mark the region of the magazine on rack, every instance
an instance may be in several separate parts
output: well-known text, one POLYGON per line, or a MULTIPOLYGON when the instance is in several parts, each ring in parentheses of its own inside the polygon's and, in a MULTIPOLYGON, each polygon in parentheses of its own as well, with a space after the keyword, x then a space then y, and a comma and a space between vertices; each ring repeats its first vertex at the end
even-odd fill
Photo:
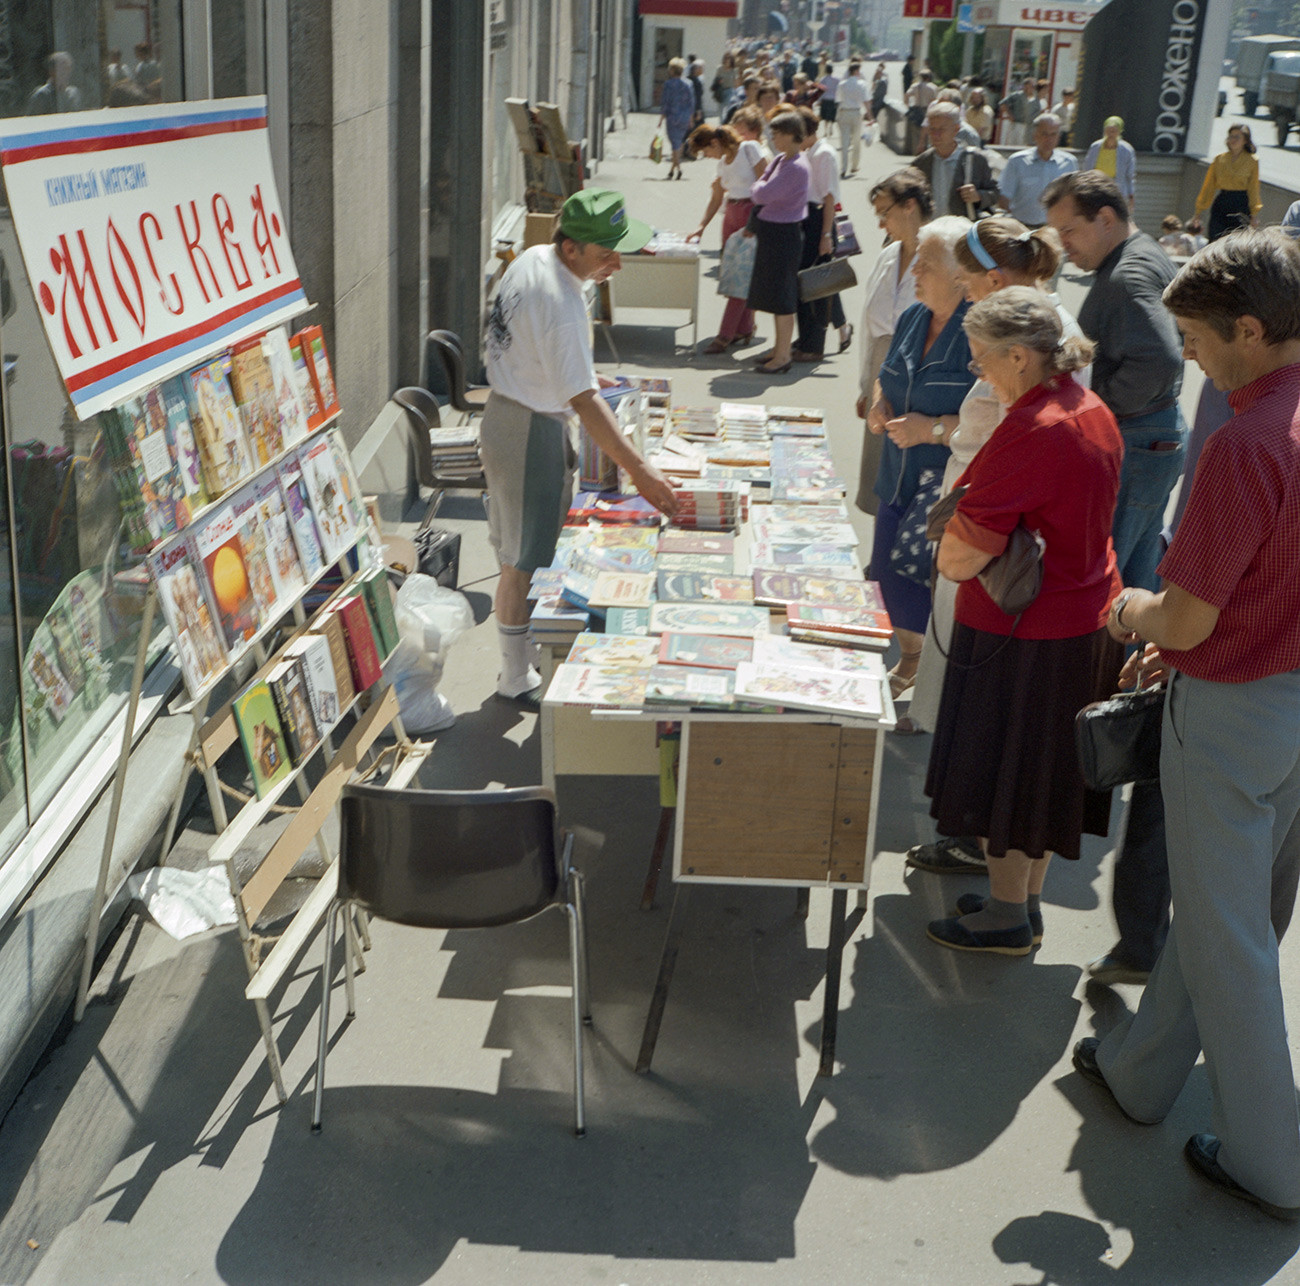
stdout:
POLYGON ((129 398, 106 418, 115 417, 122 448, 130 460, 140 501, 139 515, 151 544, 186 527, 193 516, 183 483, 161 390, 155 387, 139 397, 129 398))
POLYGON ((263 351, 261 337, 253 337, 236 344, 230 354, 232 392, 244 421, 245 431, 257 466, 266 465, 282 451, 284 442, 280 426, 274 379, 263 351))
POLYGON ((276 470, 303 571, 308 581, 314 581, 325 565, 320 537, 310 505, 301 467, 295 454, 290 454, 279 465, 276 470))
POLYGON ((340 477, 333 449, 328 435, 320 435, 311 439, 299 449, 298 460, 306 486, 308 498, 320 537, 325 563, 335 563, 356 540, 357 523, 340 477))
POLYGON ((241 522, 228 501, 206 518, 194 531, 194 545, 222 634, 223 640, 232 661, 238 658, 259 627, 260 620, 242 539, 241 522))
POLYGON ((281 599, 272 566, 273 556, 268 533, 260 524, 258 487, 256 483, 249 483, 234 494, 229 500, 229 508, 237 524, 243 556, 259 619, 259 626, 269 626, 287 607, 287 601, 281 599))
POLYGON ((228 491, 254 469, 253 459, 220 358, 190 371, 185 378, 191 422, 196 436, 203 467, 205 487, 210 498, 215 498, 228 491))
POLYGON ((257 512, 256 521, 264 546, 277 601, 287 605, 306 589, 307 579, 298 555, 297 545, 278 479, 271 470, 256 479, 257 512))
POLYGON ((266 333, 261 339, 262 349, 270 372, 284 445, 291 446, 303 441, 309 434, 308 414, 300 395, 299 385, 287 335, 283 327, 276 327, 266 333))
POLYGON ((220 630, 211 610, 206 593, 194 566, 188 542, 181 541, 149 557, 149 570, 156 587, 164 617, 175 640, 185 682, 191 695, 196 695, 222 674, 226 663, 220 630))

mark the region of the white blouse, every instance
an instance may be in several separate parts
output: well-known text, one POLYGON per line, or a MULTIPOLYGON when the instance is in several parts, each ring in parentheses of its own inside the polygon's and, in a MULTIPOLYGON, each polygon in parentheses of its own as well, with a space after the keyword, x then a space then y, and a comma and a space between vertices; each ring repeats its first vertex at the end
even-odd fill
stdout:
POLYGON ((756 168, 763 158, 762 150, 755 140, 745 140, 740 144, 734 160, 730 163, 724 158, 719 159, 717 166, 717 176, 728 199, 746 199, 751 196, 756 177, 756 168))
MULTIPOLYGON (((862 361, 860 380, 865 384, 868 374, 873 340, 893 334, 901 313, 916 302, 915 279, 909 262, 908 271, 899 274, 901 243, 895 240, 881 250, 865 284, 865 301, 861 324, 864 341, 861 347, 862 361)), ((873 389, 864 386, 861 391, 869 398, 873 389)))

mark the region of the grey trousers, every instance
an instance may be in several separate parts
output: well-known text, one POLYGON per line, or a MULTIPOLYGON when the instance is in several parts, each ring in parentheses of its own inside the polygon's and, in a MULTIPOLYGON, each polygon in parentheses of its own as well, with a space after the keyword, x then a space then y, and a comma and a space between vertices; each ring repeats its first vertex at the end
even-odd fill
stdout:
POLYGON ((1134 1118, 1154 1123, 1165 1118, 1203 1050, 1213 1097, 1212 1132, 1222 1140, 1218 1161, 1239 1184, 1272 1204, 1300 1208, 1300 1122, 1284 1015, 1278 949, 1294 909, 1300 860, 1300 670, 1245 683, 1225 685, 1174 675, 1165 709, 1161 769, 1174 914, 1172 927, 1136 1013, 1107 1035, 1098 1052, 1098 1063, 1116 1098, 1134 1118))

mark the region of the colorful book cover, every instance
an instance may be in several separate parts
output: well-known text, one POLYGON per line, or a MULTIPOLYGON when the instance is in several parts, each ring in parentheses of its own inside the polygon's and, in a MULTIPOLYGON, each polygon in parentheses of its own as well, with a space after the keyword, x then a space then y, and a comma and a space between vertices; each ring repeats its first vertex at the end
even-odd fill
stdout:
POLYGON ((228 502, 197 527, 194 538, 196 552, 204 570, 205 579, 222 633, 223 640, 232 661, 240 655, 259 627, 258 611, 240 532, 241 523, 228 502))
POLYGON ((655 577, 652 572, 639 573, 630 571, 625 573, 605 572, 595 577, 588 597, 588 606, 593 608, 626 607, 647 607, 654 601, 655 577))
POLYGON ((835 606, 868 608, 873 602, 869 587, 857 574, 851 579, 822 571, 816 574, 759 569, 752 574, 754 602, 774 606, 784 606, 797 601, 835 606))
POLYGON ((299 557, 297 543, 278 479, 269 471, 256 480, 257 510, 257 524, 262 536, 267 560, 278 603, 286 605, 301 595, 307 584, 307 579, 299 557))
POLYGON ((559 596, 537 599, 530 615, 530 624, 534 632, 551 634, 556 633, 577 633, 586 628, 590 618, 586 610, 559 596))
POLYGON ((236 521, 244 561, 257 610, 260 626, 269 626, 288 606, 288 599, 281 598, 276 577, 273 571, 273 554, 270 544, 270 534, 260 521, 259 484, 251 481, 229 498, 229 509, 236 521))
POLYGON ((752 661, 761 668, 774 668, 787 667, 843 670, 870 675, 882 680, 887 676, 881 653, 876 651, 861 651, 798 641, 792 638, 775 635, 768 635, 755 638, 752 661))
POLYGON ((238 696, 231 705, 258 798, 264 798, 277 783, 291 774, 292 766, 274 698, 266 682, 259 680, 238 696))
POLYGON ((299 765, 320 743, 320 734, 312 711, 310 699, 300 663, 296 657, 285 657, 266 675, 266 682, 274 697, 286 743, 293 765, 299 765))
POLYGON ((127 399, 117 410, 118 424, 126 451, 130 457, 142 506, 141 515, 151 544, 187 526, 191 516, 173 446, 169 444, 168 420, 160 390, 155 388, 141 396, 127 399))
POLYGON ((716 668, 693 668, 683 665, 665 665, 656 665, 647 675, 644 698, 647 704, 663 703, 682 706, 727 709, 734 706, 734 672, 716 668))
POLYGON ((286 647, 284 655, 300 661, 317 728, 323 737, 337 722, 341 713, 338 684, 335 674, 328 638, 321 634, 307 633, 299 636, 286 647))
POLYGON ((738 665, 735 676, 735 692, 738 697, 757 702, 771 703, 819 712, 869 718, 878 717, 884 712, 880 680, 874 676, 837 670, 771 666, 762 666, 751 662, 738 665))
POLYGON ((334 674, 340 712, 348 707, 355 695, 351 674, 351 665, 342 621, 334 611, 327 609, 318 616, 310 631, 325 638, 328 644, 332 669, 334 674))
POLYGON ((257 466, 265 465, 281 453, 284 445, 280 424, 274 382, 269 365, 264 355, 260 336, 238 342, 230 352, 232 393, 244 421, 245 432, 253 452, 257 466))
POLYGON ((822 544, 779 543, 756 543, 751 550, 751 565, 757 568, 788 568, 832 566, 847 566, 855 569, 859 566, 857 556, 853 549, 841 546, 822 544))
POLYGON ((253 458, 220 360, 214 360, 186 375, 192 424, 196 434, 203 467, 205 487, 210 498, 216 498, 236 485, 254 469, 253 458))
POLYGON ((55 723, 60 723, 67 713, 75 697, 74 690, 60 667, 54 646, 44 647, 34 639, 24 660, 24 667, 41 695, 45 711, 50 714, 55 723))
POLYGON ((722 533, 713 534, 667 528, 659 536, 658 549, 659 553, 730 555, 734 554, 735 538, 731 535, 722 533))
POLYGON ((605 625, 606 635, 634 635, 645 636, 650 633, 649 622, 649 609, 641 608, 616 608, 610 608, 606 615, 605 625))
POLYGON ((331 606, 343 625, 351 668, 353 686, 358 691, 364 691, 380 679, 382 672, 377 645, 363 597, 353 592, 343 597, 331 606))
POLYGON ((226 662, 220 631, 191 558, 191 552, 186 542, 182 541, 151 556, 148 568, 156 586, 164 617, 174 638, 188 691, 193 696, 204 690, 223 673, 226 662))
POLYGON ((340 410, 329 360, 321 329, 318 325, 303 328, 298 332, 303 354, 323 418, 328 419, 340 410))
POLYGON ((570 664, 595 665, 607 669, 648 669, 655 664, 659 650, 655 640, 647 636, 639 636, 582 632, 574 641, 566 660, 570 664))
POLYGON ((324 568, 325 564, 320 536, 310 506, 300 464, 295 456, 291 454, 279 464, 276 471, 285 506, 304 576, 308 582, 313 582, 324 568))
POLYGON ((658 595, 661 602, 709 602, 713 601, 754 602, 753 587, 749 577, 714 576, 696 572, 682 572, 660 571, 658 579, 658 595))
POLYGON ((643 670, 607 670, 594 666, 562 664, 557 665, 544 699, 549 704, 610 707, 639 709, 644 700, 647 672, 643 670))
POLYGON ((326 417, 321 407, 307 362, 303 341, 300 334, 295 333, 289 340, 289 348, 297 391, 307 417, 308 432, 313 431, 323 423, 326 417))
POLYGON ((358 583, 364 594, 378 633, 377 643, 381 644, 379 649, 382 660, 387 659, 400 640, 399 639, 391 590, 386 569, 381 568, 370 570, 361 576, 358 583))
POLYGON ((650 610, 650 629, 653 634, 673 633, 716 634, 750 637, 756 634, 770 632, 770 615, 767 609, 746 604, 730 603, 705 604, 695 603, 660 603, 653 604, 650 610))
POLYGON ((655 567, 659 573, 692 571, 715 575, 730 575, 734 569, 734 559, 731 555, 687 553, 660 553, 656 560, 655 567))
POLYGON ((530 579, 530 586, 527 597, 532 600, 557 596, 561 593, 565 572, 564 567, 547 567, 534 570, 530 579))
POLYGON ((204 483, 202 461, 191 418, 183 380, 179 376, 164 382, 159 388, 168 422, 170 438, 182 487, 189 509, 191 521, 200 508, 211 500, 204 483))
POLYGON ((284 327, 275 327, 262 337, 262 350, 270 372, 284 446, 292 446, 306 438, 310 432, 307 411, 303 404, 287 335, 284 327))
POLYGON ((892 637, 892 626, 887 613, 860 607, 847 607, 798 601, 787 606, 787 621, 791 629, 811 629, 823 632, 854 634, 882 638, 892 637))
POLYGON ((324 559, 327 564, 336 562, 356 542, 357 524, 335 461, 335 456, 328 436, 323 435, 311 439, 300 448, 298 458, 310 505, 321 540, 324 559))
POLYGON ((755 642, 753 638, 668 633, 661 636, 657 660, 664 665, 678 665, 702 668, 732 670, 741 662, 751 660, 755 652, 755 642))
POLYGON ((756 518, 752 525, 752 535, 755 542, 770 543, 836 546, 847 548, 856 548, 860 540, 851 524, 835 519, 822 523, 813 521, 791 522, 780 518, 781 506, 777 506, 772 517, 756 518))

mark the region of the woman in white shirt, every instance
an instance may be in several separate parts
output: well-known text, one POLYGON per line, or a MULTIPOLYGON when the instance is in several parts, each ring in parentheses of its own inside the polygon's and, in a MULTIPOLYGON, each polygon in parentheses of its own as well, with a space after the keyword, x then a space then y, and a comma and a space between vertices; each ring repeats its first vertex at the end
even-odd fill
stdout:
MULTIPOLYGON (((723 211, 722 242, 724 249, 730 236, 744 228, 752 209, 751 195, 754 184, 764 173, 767 162, 755 137, 763 122, 756 108, 742 108, 734 116, 730 126, 699 126, 687 143, 694 155, 715 158, 718 163, 707 209, 699 227, 687 236, 687 241, 698 241, 720 207, 723 211)), ((728 298, 719 332, 704 350, 707 355, 724 353, 729 347, 749 343, 755 334, 755 317, 743 298, 728 298)))
MULTIPOLYGON (((929 183, 920 171, 908 166, 873 186, 869 196, 880 225, 890 239, 881 251, 865 283, 866 295, 861 323, 862 362, 857 413, 864 422, 872 402, 874 387, 901 313, 917 301, 911 266, 917 250, 920 229, 934 214, 929 183)), ((865 513, 876 514, 879 502, 873 491, 881 456, 883 437, 865 430, 856 506, 865 513)))

